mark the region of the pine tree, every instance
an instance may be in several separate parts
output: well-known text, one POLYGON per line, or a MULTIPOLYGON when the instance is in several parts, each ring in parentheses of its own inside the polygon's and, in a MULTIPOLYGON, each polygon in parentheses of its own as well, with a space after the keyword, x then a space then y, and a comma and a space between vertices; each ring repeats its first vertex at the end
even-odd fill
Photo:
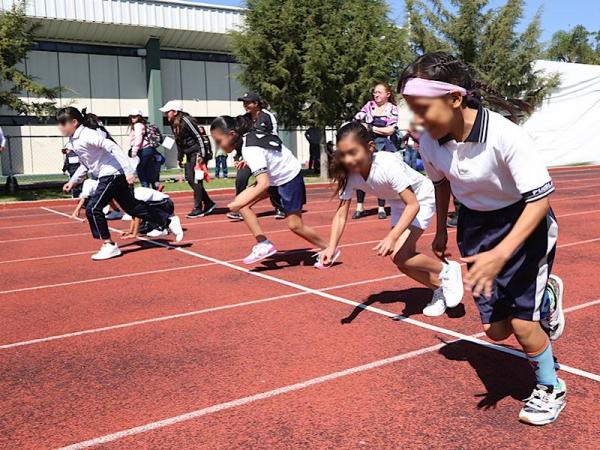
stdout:
POLYGON ((534 62, 543 56, 543 50, 539 42, 541 32, 539 11, 522 33, 516 30, 523 17, 523 8, 524 0, 507 0, 503 6, 494 9, 490 8, 488 0, 450 0, 452 8, 447 8, 441 0, 407 0, 406 4, 409 24, 409 39, 416 53, 421 53, 441 50, 451 52, 468 64, 476 78, 494 87, 506 97, 523 99, 534 106, 539 105, 549 93, 559 82, 557 76, 543 74, 535 70, 534 62))
POLYGON ((47 115, 53 112, 55 108, 54 100, 59 92, 59 88, 46 87, 37 82, 23 71, 18 68, 18 64, 24 60, 34 43, 34 34, 37 28, 37 24, 32 24, 25 15, 25 1, 15 2, 10 9, 0 11, 0 106, 5 106, 21 114, 47 115), (24 93, 28 93, 33 97, 41 99, 41 101, 27 102, 22 98, 24 93))
POLYGON ((554 33, 547 51, 547 58, 554 60, 563 60, 569 62, 587 64, 600 64, 600 32, 594 33, 588 31, 583 25, 577 25, 572 30, 566 31, 561 30, 554 33))

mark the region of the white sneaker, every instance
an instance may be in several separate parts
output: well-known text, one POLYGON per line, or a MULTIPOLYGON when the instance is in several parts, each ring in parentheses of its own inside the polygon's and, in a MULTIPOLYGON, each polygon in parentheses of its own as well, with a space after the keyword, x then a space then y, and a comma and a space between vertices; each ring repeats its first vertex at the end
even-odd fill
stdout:
POLYGON ((559 378, 556 386, 537 385, 533 391, 530 397, 525 400, 525 404, 519 414, 519 421, 533 425, 546 425, 556 420, 566 405, 566 398, 567 390, 565 382, 559 378))
POLYGON ((117 244, 113 243, 104 243, 98 252, 90 257, 94 260, 104 260, 120 256, 121 252, 117 244))
POLYGON ((180 242, 183 240, 184 234, 181 222, 178 216, 173 216, 170 218, 169 227, 169 231, 176 236, 175 237, 176 242, 180 242))
POLYGON ((131 221, 132 219, 132 217, 128 214, 123 214, 121 218, 122 221, 131 221))
POLYGON ((444 314, 446 310, 446 303, 444 298, 444 294, 442 288, 440 287, 433 292, 432 300, 430 302, 423 310, 423 315, 430 317, 438 317, 444 314))
POLYGON ((446 306, 450 308, 456 307, 461 303, 464 293, 464 287, 462 277, 462 272, 460 264, 454 261, 449 261, 444 268, 445 269, 439 277, 445 300, 446 306))
POLYGON ((109 220, 117 220, 122 219, 123 215, 124 214, 120 211, 116 210, 110 210, 105 216, 106 219, 109 220))
POLYGON ((164 237, 168 235, 168 231, 166 229, 160 230, 162 229, 154 229, 147 233, 146 236, 152 238, 157 238, 164 237))
POLYGON ((255 263, 271 256, 277 253, 277 249, 271 242, 267 240, 256 244, 253 248, 251 253, 243 260, 244 264, 249 265, 255 263))

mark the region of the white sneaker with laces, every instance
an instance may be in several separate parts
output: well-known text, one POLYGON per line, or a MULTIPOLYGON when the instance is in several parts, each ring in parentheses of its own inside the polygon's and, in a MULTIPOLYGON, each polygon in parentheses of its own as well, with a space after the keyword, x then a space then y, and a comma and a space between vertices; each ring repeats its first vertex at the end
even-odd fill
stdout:
POLYGON ((269 240, 257 243, 253 248, 251 253, 243 260, 244 264, 249 265, 255 263, 271 256, 278 252, 275 247, 269 240))
POLYGON ((560 413, 566 405, 566 398, 567 390, 565 382, 559 378, 556 386, 537 385, 533 391, 530 397, 525 400, 525 404, 519 414, 519 421, 533 425, 545 425, 551 423, 557 419, 560 413))
POLYGON ((464 293, 464 287, 462 277, 462 270, 460 264, 455 261, 449 261, 444 268, 445 270, 441 273, 439 277, 445 300, 446 306, 450 308, 456 307, 461 303, 464 293))
POLYGON ((433 292, 432 300, 430 302, 423 310, 423 315, 430 317, 437 317, 443 315, 446 310, 446 304, 443 291, 441 287, 433 292))
POLYGON ((168 231, 165 229, 161 230, 159 229, 155 229, 153 230, 152 230, 146 234, 147 237, 154 238, 164 237, 168 235, 168 231))
POLYGON ((100 249, 96 254, 92 255, 92 260, 104 260, 120 256, 121 252, 118 246, 114 243, 104 243, 100 249))
POLYGON ((183 240, 184 234, 181 222, 178 216, 174 216, 169 219, 171 220, 170 221, 168 226, 170 232, 175 235, 175 238, 176 242, 180 242, 183 240))

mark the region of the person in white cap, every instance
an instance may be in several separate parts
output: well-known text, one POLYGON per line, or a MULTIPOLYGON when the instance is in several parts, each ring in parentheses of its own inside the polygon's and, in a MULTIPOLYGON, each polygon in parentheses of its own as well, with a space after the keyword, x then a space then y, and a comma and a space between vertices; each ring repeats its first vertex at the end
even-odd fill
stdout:
POLYGON ((203 217, 213 212, 216 206, 204 188, 203 181, 196 176, 196 164, 207 163, 212 157, 211 145, 204 129, 198 125, 194 118, 183 111, 183 106, 180 102, 174 100, 167 102, 161 109, 171 126, 178 149, 178 160, 180 167, 185 168, 185 177, 194 192, 194 209, 186 216, 191 219, 203 217), (185 165, 183 161, 184 155, 186 159, 185 165))
POLYGON ((139 157, 139 162, 136 169, 139 180, 142 187, 157 189, 159 186, 160 170, 163 160, 163 158, 157 150, 155 145, 149 140, 149 130, 148 123, 140 109, 132 109, 129 113, 128 131, 130 146, 130 158, 139 157))

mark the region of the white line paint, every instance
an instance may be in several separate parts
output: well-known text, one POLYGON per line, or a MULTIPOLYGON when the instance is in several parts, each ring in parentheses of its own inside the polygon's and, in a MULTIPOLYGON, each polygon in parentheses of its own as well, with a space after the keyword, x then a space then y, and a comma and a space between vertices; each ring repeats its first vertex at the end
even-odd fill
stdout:
POLYGON ((42 206, 41 209, 50 212, 60 215, 67 218, 81 222, 85 222, 85 220, 81 218, 77 217, 74 217, 70 214, 65 213, 57 210, 42 206))
MULTIPOLYGON (((452 330, 437 326, 399 315, 374 307, 355 302, 351 300, 314 289, 286 280, 282 279, 260 272, 254 272, 250 270, 216 258, 211 257, 179 247, 175 247, 165 243, 142 237, 137 239, 152 243, 157 246, 174 250, 205 261, 212 262, 231 269, 259 278, 267 280, 318 296, 327 299, 357 307, 419 327, 464 340, 489 348, 521 357, 527 358, 522 352, 478 339, 463 334, 452 330)), ((600 375, 586 372, 577 369, 578 375, 600 382, 600 375)), ((569 372, 571 368, 567 366, 562 366, 562 369, 569 372)))
POLYGON ((438 344, 394 356, 329 374, 253 395, 218 404, 162 420, 84 441, 63 447, 58 450, 78 450, 109 443, 127 437, 166 427, 225 410, 234 408, 258 401, 267 399, 291 392, 305 389, 309 387, 344 377, 378 368, 439 350, 446 344, 438 344))
MULTIPOLYGON (((79 450, 113 442, 128 437, 171 426, 176 424, 241 406, 296 391, 305 389, 309 387, 331 381, 348 376, 375 369, 437 351, 450 343, 443 342, 438 344, 422 348, 365 364, 286 386, 245 397, 199 409, 183 414, 112 433, 63 447, 58 450, 79 450)), ((523 358, 526 357, 521 353, 510 348, 501 347, 501 351, 523 358)), ((589 377, 590 373, 569 367, 570 373, 584 377, 589 377)), ((481 332, 467 337, 474 339, 476 344, 481 341, 477 338, 485 334, 481 332)), ((583 305, 579 305, 580 308, 594 304, 599 304, 600 299, 583 305)), ((565 371, 565 366, 561 364, 561 369, 565 371)), ((569 310, 575 310, 575 306, 569 310)), ((468 340, 462 338, 459 340, 468 340)))

